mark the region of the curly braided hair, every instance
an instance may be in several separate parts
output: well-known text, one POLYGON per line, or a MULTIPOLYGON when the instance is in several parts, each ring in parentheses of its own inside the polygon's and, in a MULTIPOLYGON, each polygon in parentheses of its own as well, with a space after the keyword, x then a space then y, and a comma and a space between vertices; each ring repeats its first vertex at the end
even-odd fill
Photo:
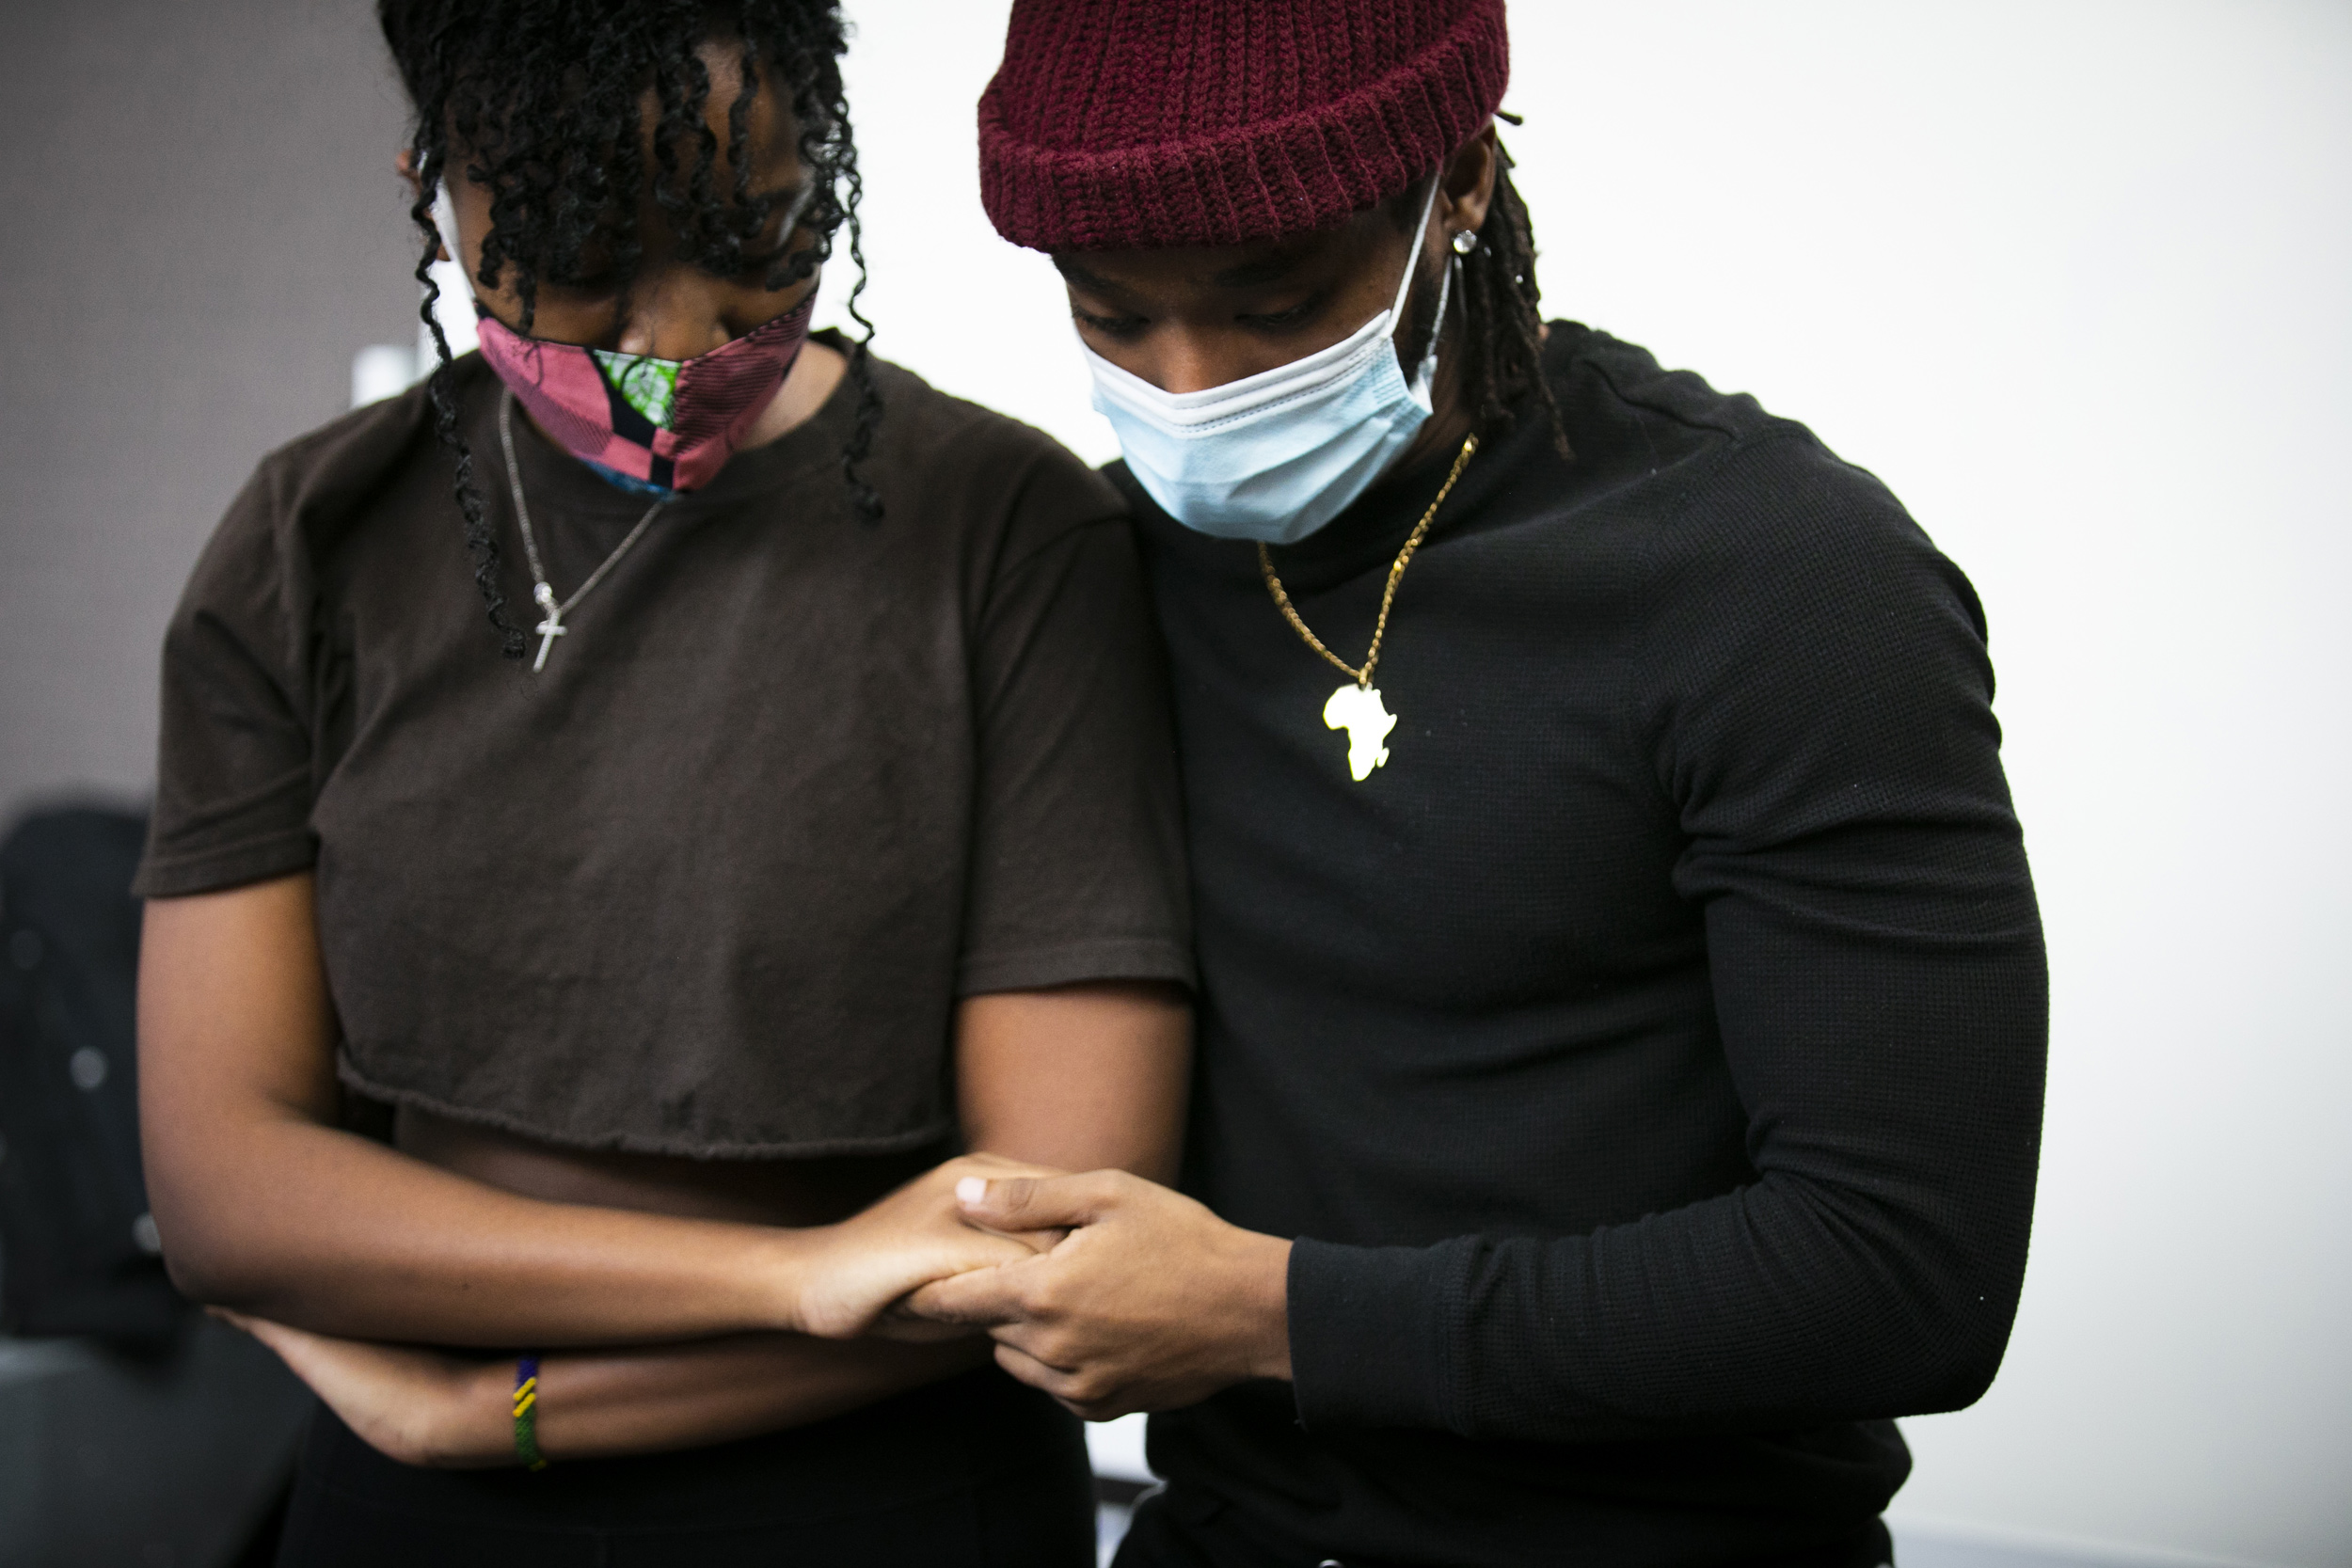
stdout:
POLYGON ((379 22, 414 111, 408 148, 421 193, 408 210, 423 243, 414 274, 425 289, 421 311, 439 356, 428 387, 437 438, 454 456, 454 489, 478 586, 508 658, 523 657, 524 635, 507 617, 500 581, 501 551, 473 475, 473 456, 460 431, 450 346, 433 309, 439 292, 431 275, 441 243, 433 198, 453 167, 490 191, 490 221, 476 278, 488 289, 511 269, 526 336, 532 330, 539 285, 596 279, 627 293, 643 261, 637 206, 647 182, 685 260, 725 277, 765 264, 769 290, 787 288, 826 261, 845 223, 857 275, 845 309, 864 333, 850 354, 857 410, 840 459, 854 510, 868 522, 881 518, 882 499, 860 472, 882 409, 867 356, 873 328, 857 306, 866 283, 858 211, 862 186, 839 67, 846 41, 835 0, 378 0, 379 22), (815 245, 766 254, 758 239, 785 195, 753 191, 748 142, 751 91, 739 92, 727 114, 731 189, 719 188, 719 142, 704 119, 712 85, 700 48, 715 41, 739 50, 741 80, 788 91, 811 195, 799 221, 815 245), (657 112, 648 169, 641 99, 650 89, 657 112))
MULTIPOLYGON (((1549 417, 1555 448, 1564 458, 1573 455, 1550 384, 1542 372, 1542 322, 1532 219, 1509 175, 1513 161, 1498 140, 1496 181, 1491 206, 1474 249, 1460 258, 1459 290, 1465 327, 1461 342, 1463 389, 1476 429, 1488 434, 1508 430, 1515 421, 1515 406, 1531 395, 1549 417)), ((1426 182, 1418 182, 1385 205, 1389 215, 1401 230, 1411 231, 1427 191, 1426 182)), ((1432 322, 1420 338, 1424 354, 1438 324, 1432 322)))

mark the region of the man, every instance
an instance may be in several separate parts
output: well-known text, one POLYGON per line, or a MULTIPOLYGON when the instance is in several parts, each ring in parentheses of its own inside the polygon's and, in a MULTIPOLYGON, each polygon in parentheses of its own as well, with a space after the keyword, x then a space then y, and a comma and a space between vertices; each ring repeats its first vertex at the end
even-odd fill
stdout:
MULTIPOLYGON (((1502 0, 1021 0, 980 116, 983 196, 1000 230, 1060 268, 1142 535, 1172 665, 1198 911, 1200 1038, 1184 1193, 1113 1174, 965 1183, 967 1218, 1000 1230, 1072 1227, 1049 1254, 928 1287, 915 1310, 993 1327, 1002 1364, 1089 1417, 1153 1409, 1150 1453, 1169 1485, 1139 1510, 1122 1563, 1809 1563, 1868 1566, 1891 1555, 1880 1513, 1909 1469, 1892 1417, 1970 1403, 1996 1370, 2021 1285, 2036 1163, 2047 995, 2038 914, 1998 757, 1981 612, 1973 593, 1882 486, 1796 426, 1585 326, 1539 319, 1532 231, 1494 125, 1508 70, 1502 0)), ((1580 244, 1608 244, 1609 214, 1580 214, 1580 244)))

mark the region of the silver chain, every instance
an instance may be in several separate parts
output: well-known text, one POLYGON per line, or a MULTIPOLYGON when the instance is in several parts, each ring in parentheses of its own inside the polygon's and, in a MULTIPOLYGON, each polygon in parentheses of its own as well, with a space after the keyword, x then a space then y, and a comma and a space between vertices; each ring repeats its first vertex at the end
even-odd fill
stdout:
POLYGON ((510 484, 510 491, 534 586, 533 598, 547 617, 534 629, 541 638, 541 647, 532 667, 534 673, 543 670, 555 638, 569 634, 563 621, 610 572, 640 539, 657 515, 674 498, 657 499, 618 545, 569 597, 559 603, 545 573, 526 505, 512 434, 511 412, 515 400, 510 389, 501 400, 499 421, 502 451, 510 484))

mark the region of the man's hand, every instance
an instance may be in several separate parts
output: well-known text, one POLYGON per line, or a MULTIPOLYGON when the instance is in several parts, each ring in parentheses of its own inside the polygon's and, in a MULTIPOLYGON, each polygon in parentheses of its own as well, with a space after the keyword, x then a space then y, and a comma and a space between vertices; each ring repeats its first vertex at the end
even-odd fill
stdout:
POLYGON ((468 1361, 431 1351, 340 1338, 215 1308, 213 1314, 245 1331, 274 1351, 354 1433, 388 1457, 405 1465, 448 1468, 479 1468, 516 1463, 505 1385, 514 1364, 468 1361))
POLYGON ((882 1321, 885 1308, 918 1287, 952 1275, 1027 1257, 1052 1243, 1054 1237, 1021 1239, 991 1234, 964 1223, 954 1196, 961 1181, 999 1177, 1055 1175, 1053 1169, 982 1154, 954 1159, 912 1180, 846 1221, 803 1233, 813 1245, 800 1259, 795 1330, 824 1338, 849 1338, 874 1329, 893 1338, 930 1338, 909 1325, 882 1321))
POLYGON ((944 1322, 986 1325, 998 1343, 999 1365, 1089 1420, 1191 1404, 1237 1381, 1290 1376, 1286 1280, 1291 1243, 1232 1227, 1190 1198, 1121 1171, 1044 1178, 967 1173, 958 1183, 957 1199, 968 1223, 1009 1236, 1069 1232, 1040 1255, 944 1278, 916 1291, 905 1305, 912 1313, 944 1322))

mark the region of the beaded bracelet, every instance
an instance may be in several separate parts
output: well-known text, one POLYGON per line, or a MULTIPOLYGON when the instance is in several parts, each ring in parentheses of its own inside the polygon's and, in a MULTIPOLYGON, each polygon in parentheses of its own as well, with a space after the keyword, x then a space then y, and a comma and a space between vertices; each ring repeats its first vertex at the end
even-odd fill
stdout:
POLYGON ((536 1471, 547 1468, 548 1462, 540 1451, 536 1438, 535 1422, 539 1359, 535 1354, 518 1357, 513 1404, 515 1447, 518 1457, 528 1470, 536 1471))

